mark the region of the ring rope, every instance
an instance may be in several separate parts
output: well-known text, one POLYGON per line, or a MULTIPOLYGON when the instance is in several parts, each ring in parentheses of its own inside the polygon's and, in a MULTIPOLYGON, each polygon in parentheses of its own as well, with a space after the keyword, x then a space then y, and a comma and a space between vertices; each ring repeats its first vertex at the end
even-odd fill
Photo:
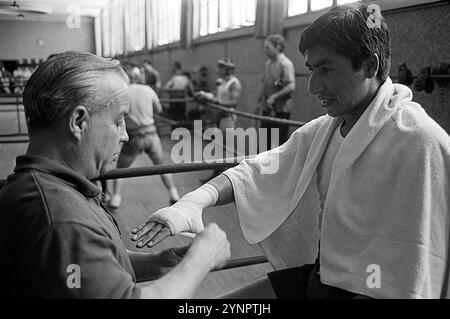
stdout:
MULTIPOLYGON (((218 103, 206 102, 201 104, 214 109, 233 114, 248 118, 265 121, 268 121, 287 125, 300 127, 306 124, 306 122, 296 121, 284 119, 277 118, 266 116, 258 115, 229 108, 225 106, 218 103)), ((182 102, 193 102, 197 100, 190 98, 179 98, 175 99, 161 98, 160 101, 161 103, 182 102)))
POLYGON ((244 159, 253 157, 251 156, 245 156, 241 157, 236 157, 217 159, 212 163, 204 161, 200 162, 195 162, 176 164, 163 164, 150 166, 118 169, 111 170, 101 175, 93 180, 101 180, 138 177, 156 175, 174 173, 181 173, 185 172, 228 168, 233 167, 240 163, 244 159))

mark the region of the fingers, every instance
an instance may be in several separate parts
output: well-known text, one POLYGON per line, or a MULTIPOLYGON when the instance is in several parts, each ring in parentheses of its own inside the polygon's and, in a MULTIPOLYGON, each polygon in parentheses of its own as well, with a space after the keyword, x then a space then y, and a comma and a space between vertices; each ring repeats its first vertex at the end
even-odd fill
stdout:
MULTIPOLYGON (((137 244, 137 248, 142 248, 147 245, 152 246, 154 237, 164 228, 168 228, 167 227, 161 224, 157 224, 152 228, 147 228, 147 232, 146 232, 145 236, 142 237, 142 232, 141 235, 137 240, 139 240, 137 244)), ((169 229, 169 233, 170 235, 170 231, 169 229)))
POLYGON ((157 225, 160 224, 159 222, 155 221, 151 222, 147 222, 139 226, 132 231, 132 232, 134 235, 131 239, 135 241, 139 240, 149 232, 157 225))
POLYGON ((171 236, 171 233, 169 228, 167 227, 163 227, 154 237, 151 242, 150 241, 147 245, 147 247, 151 247, 155 246, 170 236, 171 236))
POLYGON ((144 223, 138 226, 132 230, 132 233, 135 234, 144 228, 147 224, 147 222, 144 222, 144 223))

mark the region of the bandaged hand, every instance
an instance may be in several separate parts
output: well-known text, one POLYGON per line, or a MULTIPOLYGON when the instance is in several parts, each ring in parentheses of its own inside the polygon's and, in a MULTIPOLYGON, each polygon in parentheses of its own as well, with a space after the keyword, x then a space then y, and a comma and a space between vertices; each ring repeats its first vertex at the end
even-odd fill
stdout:
POLYGON ((140 248, 147 246, 152 247, 171 235, 176 235, 183 232, 198 233, 204 229, 202 218, 203 209, 214 205, 218 199, 218 192, 216 188, 210 184, 206 184, 196 190, 187 194, 172 206, 160 209, 154 213, 141 225, 132 231, 133 235, 132 240, 137 242, 137 247, 140 248))

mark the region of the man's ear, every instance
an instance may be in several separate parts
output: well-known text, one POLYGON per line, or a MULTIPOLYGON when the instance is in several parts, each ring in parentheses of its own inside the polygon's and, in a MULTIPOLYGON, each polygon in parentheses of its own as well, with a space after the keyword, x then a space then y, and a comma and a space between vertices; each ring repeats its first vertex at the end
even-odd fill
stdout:
POLYGON ((380 65, 379 58, 377 54, 375 53, 368 58, 364 61, 364 66, 367 79, 368 78, 375 78, 378 73, 378 72, 380 65))
POLYGON ((88 127, 89 114, 85 106, 81 105, 77 105, 79 106, 74 107, 71 113, 69 120, 69 129, 71 133, 77 140, 81 140, 82 135, 85 133, 88 127))

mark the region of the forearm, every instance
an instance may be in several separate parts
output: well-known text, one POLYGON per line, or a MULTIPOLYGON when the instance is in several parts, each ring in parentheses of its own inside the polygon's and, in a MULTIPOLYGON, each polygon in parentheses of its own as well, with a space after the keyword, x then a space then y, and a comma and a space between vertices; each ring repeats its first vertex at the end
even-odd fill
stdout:
POLYGON ((291 93, 295 91, 295 83, 291 82, 293 83, 290 83, 284 87, 279 91, 273 94, 275 98, 280 98, 291 93))
POLYGON ((220 174, 220 175, 214 178, 206 184, 210 184, 216 188, 218 193, 219 194, 218 199, 214 206, 226 205, 227 204, 232 203, 235 201, 233 189, 231 182, 227 176, 223 174, 220 174))
POLYGON ((228 204, 234 202, 234 195, 232 186, 231 182, 225 174, 221 174, 195 190, 183 196, 174 206, 179 206, 183 207, 187 204, 192 205, 192 204, 196 205, 199 209, 203 210, 209 207, 223 205, 228 204))
POLYGON ((138 282, 154 280, 161 278, 162 276, 170 270, 171 268, 165 267, 161 264, 160 255, 158 254, 154 254, 144 253, 132 251, 127 250, 130 260, 138 282))
POLYGON ((210 270, 210 266, 202 260, 198 260, 192 255, 188 255, 174 268, 163 277, 150 283, 142 288, 141 295, 141 299, 152 299, 156 298, 161 299, 180 299, 191 298, 202 281, 206 276, 210 270))
POLYGON ((153 105, 154 109, 154 111, 158 114, 160 114, 162 111, 163 110, 162 107, 161 103, 159 101, 155 101, 153 105))

